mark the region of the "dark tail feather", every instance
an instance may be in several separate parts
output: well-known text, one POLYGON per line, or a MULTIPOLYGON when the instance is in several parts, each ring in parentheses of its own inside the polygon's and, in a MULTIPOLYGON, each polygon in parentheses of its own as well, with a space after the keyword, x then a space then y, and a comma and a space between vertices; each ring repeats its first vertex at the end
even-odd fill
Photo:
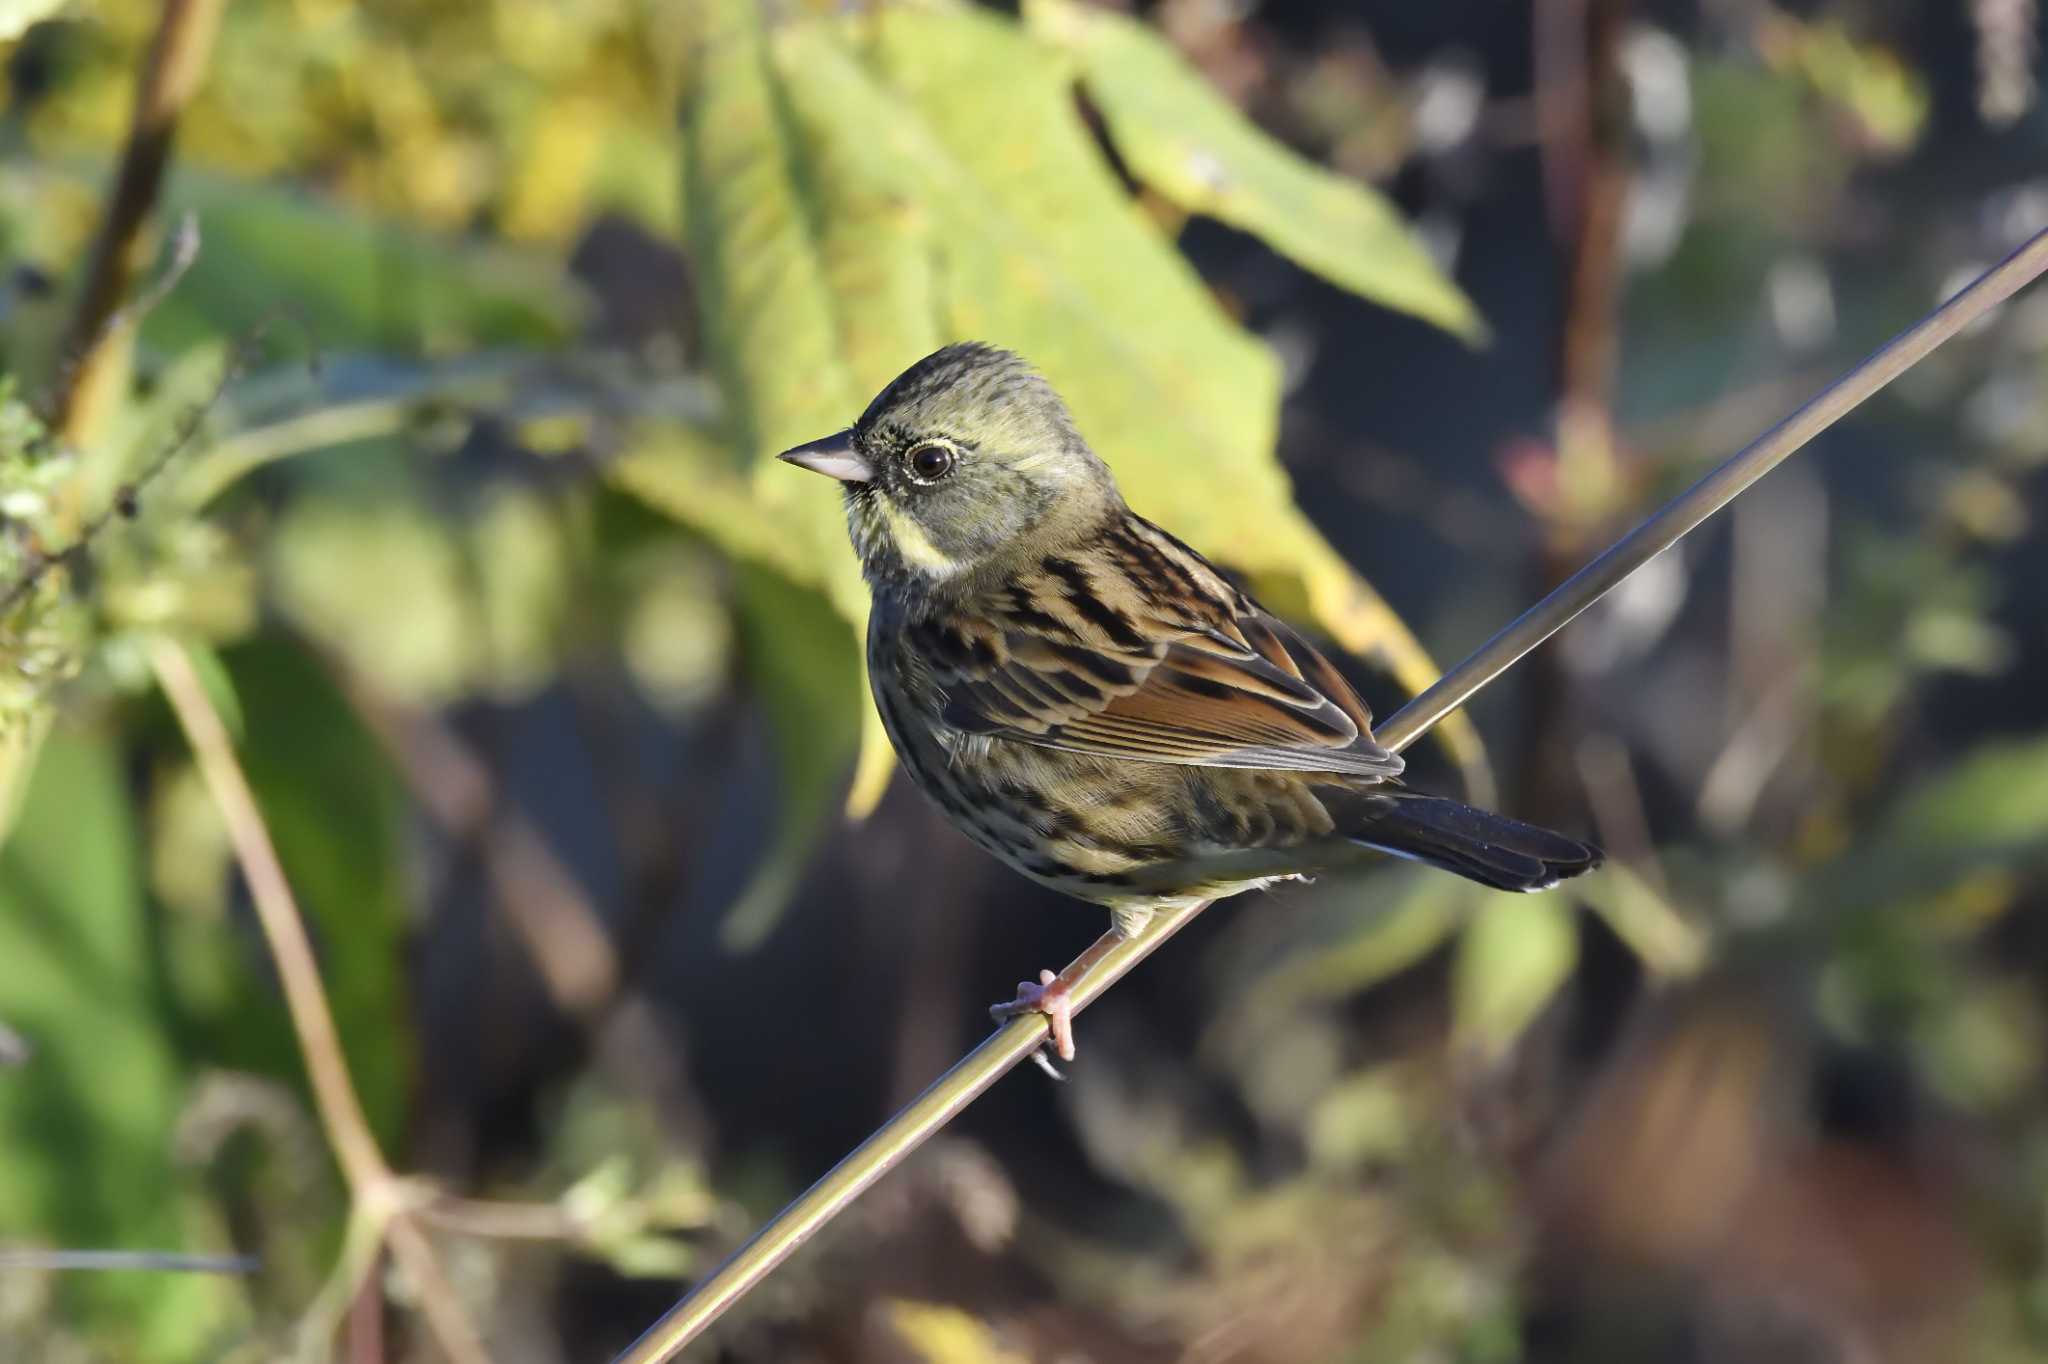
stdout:
POLYGON ((1348 838, 1389 854, 1420 861, 1494 888, 1522 892, 1542 890, 1597 867, 1604 858, 1599 848, 1539 827, 1439 797, 1381 790, 1364 796, 1355 821, 1344 827, 1348 838))

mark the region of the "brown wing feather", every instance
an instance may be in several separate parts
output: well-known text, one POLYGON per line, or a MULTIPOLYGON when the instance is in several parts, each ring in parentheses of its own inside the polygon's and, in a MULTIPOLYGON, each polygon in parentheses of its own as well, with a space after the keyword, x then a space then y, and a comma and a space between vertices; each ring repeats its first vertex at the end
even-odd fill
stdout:
POLYGON ((1294 631, 1230 585, 1200 555, 1133 516, 1081 557, 1050 556, 1009 582, 980 617, 928 621, 912 627, 944 700, 941 719, 951 727, 1069 751, 1158 762, 1385 777, 1400 773, 1402 762, 1371 739, 1369 710, 1332 665, 1294 631))

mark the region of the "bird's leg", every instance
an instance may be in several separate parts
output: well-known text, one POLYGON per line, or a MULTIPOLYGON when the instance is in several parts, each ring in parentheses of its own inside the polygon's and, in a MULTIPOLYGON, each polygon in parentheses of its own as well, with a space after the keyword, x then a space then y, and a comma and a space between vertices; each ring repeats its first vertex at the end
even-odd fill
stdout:
MULTIPOLYGON (((1044 1013, 1049 1023, 1048 1045, 1064 1061, 1074 1060, 1071 984, 1122 943, 1143 931, 1153 917, 1150 909, 1113 910, 1113 926, 1072 963, 1063 975, 1041 969, 1038 982, 1020 982, 1014 999, 991 1006, 990 1016, 999 1023, 1029 1013, 1044 1013)), ((1033 1061, 1052 1078, 1064 1079, 1047 1056, 1047 1047, 1033 1053, 1033 1061)))
MULTIPOLYGON (((990 1015, 999 1022, 1027 1013, 1043 1013, 1049 1021, 1049 1044, 1062 1060, 1073 1061, 1076 1052, 1072 1029, 1072 1000, 1068 982, 1050 970, 1041 970, 1038 983, 1020 982, 1014 999, 991 1006, 990 1015)), ((1044 1047, 1033 1053, 1036 1062, 1054 1078, 1062 1078, 1046 1057, 1044 1047)))

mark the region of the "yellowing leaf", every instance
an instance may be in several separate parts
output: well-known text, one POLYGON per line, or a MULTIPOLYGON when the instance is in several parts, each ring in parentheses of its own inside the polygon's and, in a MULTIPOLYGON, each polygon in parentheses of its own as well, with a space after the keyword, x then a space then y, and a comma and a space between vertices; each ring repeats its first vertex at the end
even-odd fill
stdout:
POLYGON ((1469 340, 1483 339, 1485 327, 1471 302, 1440 270, 1384 197, 1364 185, 1318 167, 1259 130, 1203 80, 1163 38, 1141 22, 1074 0, 1029 0, 1024 10, 1031 29, 1078 56, 1085 90, 1103 114, 1113 140, 1135 177, 1189 212, 1207 215, 1253 234, 1296 263, 1360 296, 1426 320, 1469 340))
POLYGON ((885 1306, 891 1328, 925 1364, 1027 1364, 1027 1356, 1004 1345, 991 1327, 963 1310, 945 1305, 894 1299, 885 1306))

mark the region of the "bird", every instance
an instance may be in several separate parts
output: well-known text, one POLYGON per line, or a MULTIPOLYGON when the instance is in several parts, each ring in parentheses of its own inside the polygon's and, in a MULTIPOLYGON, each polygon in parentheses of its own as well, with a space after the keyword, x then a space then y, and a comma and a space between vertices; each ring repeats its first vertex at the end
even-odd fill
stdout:
MULTIPOLYGON (((1390 855, 1426 864, 1499 890, 1540 891, 1599 866, 1603 853, 1581 840, 1402 785, 1403 760, 1373 739, 1369 707, 1327 657, 1182 540, 1132 510, 1051 383, 1019 355, 981 342, 958 342, 918 360, 884 388, 849 428, 781 453, 779 459, 839 482, 850 539, 871 599, 865 650, 873 702, 905 773, 971 841, 1032 881, 1108 909, 1118 934, 1138 935, 1156 913, 1390 855)), ((993 1013, 1044 1012, 1060 1057, 1075 1055, 1066 984, 1046 970, 993 1013)))

